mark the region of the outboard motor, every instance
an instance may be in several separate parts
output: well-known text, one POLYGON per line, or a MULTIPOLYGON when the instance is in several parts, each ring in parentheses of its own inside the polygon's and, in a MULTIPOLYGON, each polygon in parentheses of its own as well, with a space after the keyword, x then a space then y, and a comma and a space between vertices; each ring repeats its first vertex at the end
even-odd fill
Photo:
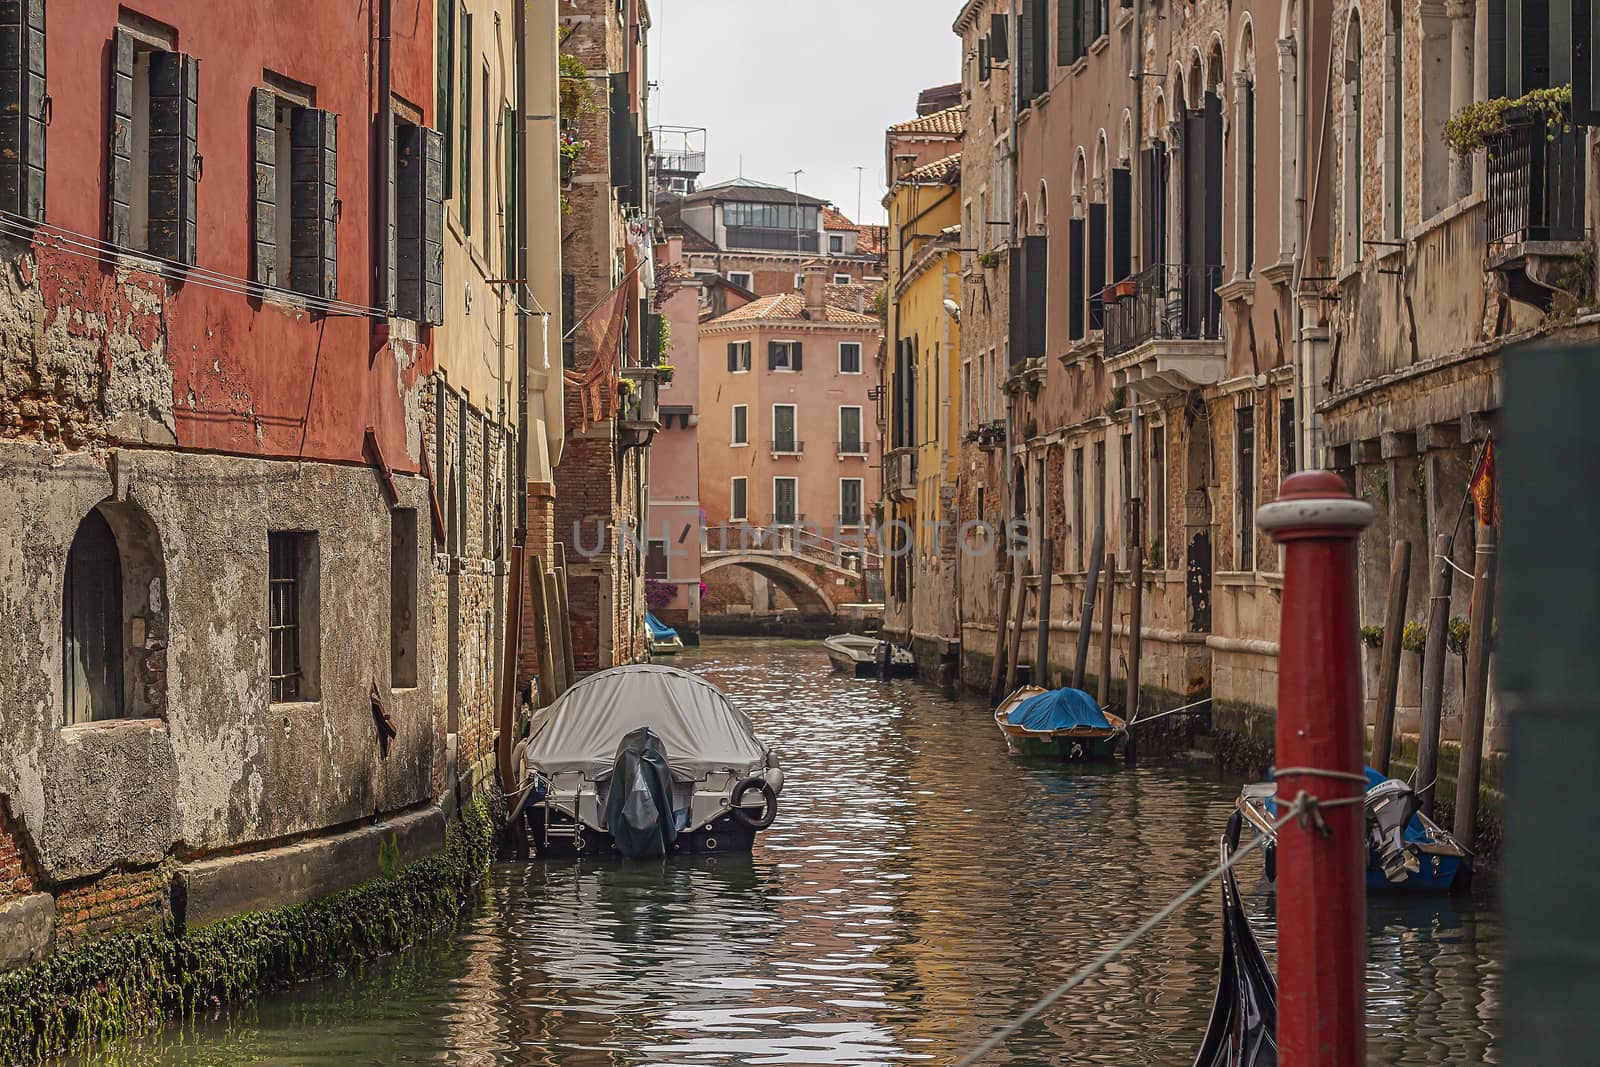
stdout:
POLYGON ((677 829, 672 804, 672 779, 669 762, 659 737, 646 726, 627 734, 617 749, 606 807, 606 825, 619 852, 628 859, 664 855, 676 841, 677 829))
POLYGON ((1413 851, 1405 844, 1404 831, 1419 808, 1416 796, 1409 784, 1397 779, 1388 779, 1369 789, 1365 795, 1366 830, 1370 848, 1376 855, 1386 878, 1395 883, 1405 881, 1408 872, 1418 872, 1420 864, 1413 851))

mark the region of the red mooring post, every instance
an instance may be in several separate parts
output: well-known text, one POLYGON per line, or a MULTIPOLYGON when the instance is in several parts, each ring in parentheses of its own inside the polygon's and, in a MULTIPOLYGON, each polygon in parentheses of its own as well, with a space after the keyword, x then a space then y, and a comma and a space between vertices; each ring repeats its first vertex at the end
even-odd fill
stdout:
MULTIPOLYGON (((1372 507, 1353 498, 1338 474, 1309 470, 1286 479, 1278 499, 1258 509, 1257 524, 1285 547, 1276 734, 1277 801, 1285 811, 1303 791, 1323 802, 1364 795, 1361 687, 1355 571, 1357 536, 1372 521, 1372 507)), ((1279 1063, 1284 1067, 1345 1067, 1366 1062, 1364 1040, 1365 870, 1364 815, 1360 801, 1319 809, 1310 819, 1290 821, 1279 830, 1277 849, 1279 1000, 1278 1023, 1279 1063)))

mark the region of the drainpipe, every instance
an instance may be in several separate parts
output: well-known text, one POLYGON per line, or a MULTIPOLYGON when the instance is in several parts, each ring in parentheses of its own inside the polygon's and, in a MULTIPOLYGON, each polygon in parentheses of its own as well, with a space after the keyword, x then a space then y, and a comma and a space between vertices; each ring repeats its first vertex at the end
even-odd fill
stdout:
POLYGON ((379 295, 378 305, 388 314, 393 311, 393 294, 391 286, 391 273, 393 264, 391 233, 394 223, 393 161, 394 153, 394 127, 391 86, 392 78, 392 0, 378 0, 378 102, 379 148, 377 164, 379 220, 374 233, 379 246, 377 290, 379 295))
POLYGON ((1295 35, 1295 105, 1296 139, 1294 215, 1297 245, 1291 287, 1295 356, 1295 401, 1298 412, 1298 430, 1300 438, 1300 465, 1305 469, 1313 466, 1310 423, 1312 417, 1307 394, 1310 387, 1309 346, 1305 337, 1304 315, 1299 292, 1307 256, 1308 232, 1306 158, 1309 148, 1306 125, 1310 65, 1308 59, 1307 37, 1309 33, 1308 4, 1297 5, 1295 35))
MULTIPOLYGON (((528 519, 527 455, 530 445, 529 430, 528 352, 531 326, 528 316, 521 312, 522 294, 528 290, 528 249, 526 240, 528 209, 528 183, 524 168, 529 154, 526 150, 527 101, 526 12, 519 12, 513 19, 514 64, 518 81, 514 98, 518 103, 513 113, 524 127, 524 131, 506 130, 501 138, 504 144, 516 146, 519 155, 514 170, 518 178, 510 195, 515 198, 513 245, 516 263, 506 265, 517 280, 510 286, 517 336, 518 451, 516 461, 517 529, 526 534, 528 519)), ((502 344, 505 338, 504 319, 505 299, 502 299, 502 344)))

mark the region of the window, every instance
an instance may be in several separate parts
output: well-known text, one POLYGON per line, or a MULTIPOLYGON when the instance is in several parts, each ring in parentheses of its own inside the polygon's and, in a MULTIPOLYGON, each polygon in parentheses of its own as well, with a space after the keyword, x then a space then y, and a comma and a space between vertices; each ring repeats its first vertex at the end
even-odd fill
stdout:
POLYGON ((109 188, 109 242, 181 263, 195 263, 196 222, 198 64, 193 57, 153 46, 122 27, 115 31, 112 72, 112 111, 109 188))
POLYGON ((1164 426, 1152 426, 1150 430, 1151 442, 1151 457, 1147 488, 1150 556, 1157 568, 1165 569, 1166 493, 1167 465, 1165 451, 1164 426))
POLYGON ((1235 457, 1235 478, 1236 570, 1247 571, 1254 569, 1254 505, 1256 480, 1254 406, 1236 408, 1235 419, 1236 452, 1235 457))
POLYGON ((319 554, 316 534, 304 532, 273 532, 268 535, 269 573, 269 658, 272 702, 314 701, 318 698, 317 687, 319 656, 319 554))
POLYGON ((414 688, 417 684, 418 521, 416 508, 396 508, 391 514, 390 620, 391 626, 391 688, 414 688))
POLYGON ((839 525, 845 527, 861 526, 863 519, 863 478, 845 478, 840 480, 840 510, 839 525))
POLYGON ((805 274, 801 273, 796 273, 794 276, 794 288, 797 290, 803 290, 805 274))
POLYGON ((452 196, 454 171, 452 151, 456 72, 456 7, 455 0, 440 0, 435 14, 437 34, 435 59, 436 89, 435 117, 443 132, 444 156, 442 193, 444 197, 452 196))
POLYGON ((752 348, 751 342, 747 341, 731 342, 727 345, 728 362, 728 370, 732 373, 750 372, 752 364, 751 352, 752 348))
POLYGON ((1279 400, 1279 429, 1280 461, 1279 482, 1296 472, 1296 447, 1297 431, 1293 398, 1279 400))
POLYGON ((443 136, 435 131, 401 121, 396 125, 396 215, 394 260, 396 275, 395 305, 398 316, 439 325, 443 320, 443 202, 439 178, 446 160, 443 136))
POLYGON ((492 156, 492 143, 490 135, 490 79, 488 67, 485 63, 482 70, 482 92, 478 114, 480 123, 481 179, 481 198, 479 202, 483 220, 482 233, 482 244, 486 262, 489 255, 489 238, 493 223, 492 215, 493 201, 491 182, 495 169, 492 156))
MULTIPOLYGON (((726 276, 728 281, 734 285, 747 290, 751 289, 753 278, 751 272, 735 271, 730 271, 726 276)), ((797 279, 803 277, 802 275, 797 275, 797 279)))
POLYGON ((839 454, 844 455, 862 455, 866 452, 862 436, 862 408, 858 406, 842 406, 839 410, 839 454))
POLYGON ((835 273, 832 278, 832 284, 837 285, 848 285, 852 284, 852 279, 849 274, 835 273))
POLYGON ((803 446, 796 438, 796 406, 792 404, 774 404, 773 409, 773 436, 772 451, 776 453, 796 453, 802 450, 803 446))
POLYGON ((859 342, 842 342, 839 346, 839 374, 858 374, 862 372, 861 355, 862 347, 859 342))
POLYGON ((517 164, 519 156, 517 113, 507 104, 503 103, 501 126, 501 209, 503 241, 503 274, 508 277, 516 275, 518 227, 517 164))
POLYGON ((1072 452, 1073 539, 1076 567, 1077 571, 1086 571, 1088 565, 1085 544, 1086 511, 1085 506, 1084 456, 1082 447, 1075 447, 1072 452))
POLYGON ((844 251, 844 237, 841 235, 830 235, 828 239, 829 245, 829 252, 832 254, 842 254, 844 251))
POLYGON ((460 9, 460 88, 459 143, 460 180, 457 206, 458 218, 464 235, 472 231, 472 82, 470 75, 473 53, 473 19, 463 3, 460 9))
MULTIPOLYGON (((336 118, 332 113, 309 106, 312 89, 297 86, 293 92, 258 86, 252 93, 256 225, 253 236, 253 269, 258 283, 317 297, 333 298, 337 293, 336 194, 337 170, 336 118)), ((404 171, 396 179, 411 184, 396 197, 402 207, 416 208, 407 220, 413 250, 396 261, 412 271, 415 318, 421 316, 423 243, 426 228, 421 176, 425 147, 419 129, 397 127, 397 153, 404 171), (407 190, 415 197, 414 205, 402 199, 407 190), (409 161, 401 148, 415 154, 409 161)), ((442 320, 442 231, 438 237, 440 262, 437 297, 442 320)))
POLYGON ((747 477, 734 477, 731 481, 730 510, 730 521, 746 521, 748 517, 747 506, 747 477))
POLYGON ((122 572, 116 536, 98 508, 81 520, 67 557, 63 599, 64 702, 66 725, 121 717, 124 691, 122 572))
POLYGON ((773 522, 779 525, 793 525, 798 521, 797 504, 797 479, 790 477, 774 477, 773 522))
POLYGON ((29 219, 40 220, 44 218, 45 118, 45 17, 43 0, 6 5, 0 11, 0 142, 9 149, 0 160, 0 208, 29 219))
POLYGON ((793 231, 817 231, 819 223, 819 207, 789 203, 758 203, 730 202, 723 205, 723 220, 725 227, 786 230, 793 231))
POLYGON ((801 371, 802 367, 802 346, 800 341, 771 341, 769 345, 768 353, 769 359, 769 370, 801 371))
POLYGON ((1363 181, 1364 173, 1361 27, 1358 13, 1353 12, 1346 37, 1344 100, 1344 134, 1342 142, 1343 174, 1341 185, 1341 200, 1343 208, 1343 263, 1347 269, 1360 262, 1363 252, 1363 181))
POLYGON ((668 578, 668 564, 667 541, 658 539, 654 539, 649 541, 645 567, 645 578, 654 580, 663 581, 668 578))
POLYGON ((1097 527, 1101 529, 1109 548, 1109 532, 1107 528, 1105 512, 1106 492, 1106 441, 1102 439, 1094 442, 1093 449, 1094 496, 1092 505, 1094 520, 1097 527))
POLYGON ((748 445, 748 405, 740 404, 732 407, 732 433, 731 444, 737 446, 743 446, 748 445))
POLYGON ((560 324, 562 332, 563 364, 565 369, 576 369, 576 346, 575 335, 570 335, 576 324, 576 283, 575 276, 571 274, 562 274, 562 311, 560 324))

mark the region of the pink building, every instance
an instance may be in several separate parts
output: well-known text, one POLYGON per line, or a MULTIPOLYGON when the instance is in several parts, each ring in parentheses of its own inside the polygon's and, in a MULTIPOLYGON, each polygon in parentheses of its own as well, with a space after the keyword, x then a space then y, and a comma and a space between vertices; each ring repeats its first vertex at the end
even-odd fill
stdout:
POLYGON ((699 304, 701 284, 683 262, 681 237, 673 237, 656 248, 656 306, 666 329, 661 351, 664 363, 673 368, 670 380, 663 380, 659 390, 661 428, 652 445, 648 489, 649 540, 646 567, 646 599, 656 617, 691 641, 699 633, 702 524, 697 446, 700 376, 699 304))
POLYGON ((806 526, 842 543, 856 540, 872 521, 870 503, 879 497, 875 408, 868 391, 876 384, 882 323, 875 315, 829 302, 828 266, 819 262, 806 265, 803 291, 763 297, 700 324, 700 498, 713 548, 724 527, 806 526))

